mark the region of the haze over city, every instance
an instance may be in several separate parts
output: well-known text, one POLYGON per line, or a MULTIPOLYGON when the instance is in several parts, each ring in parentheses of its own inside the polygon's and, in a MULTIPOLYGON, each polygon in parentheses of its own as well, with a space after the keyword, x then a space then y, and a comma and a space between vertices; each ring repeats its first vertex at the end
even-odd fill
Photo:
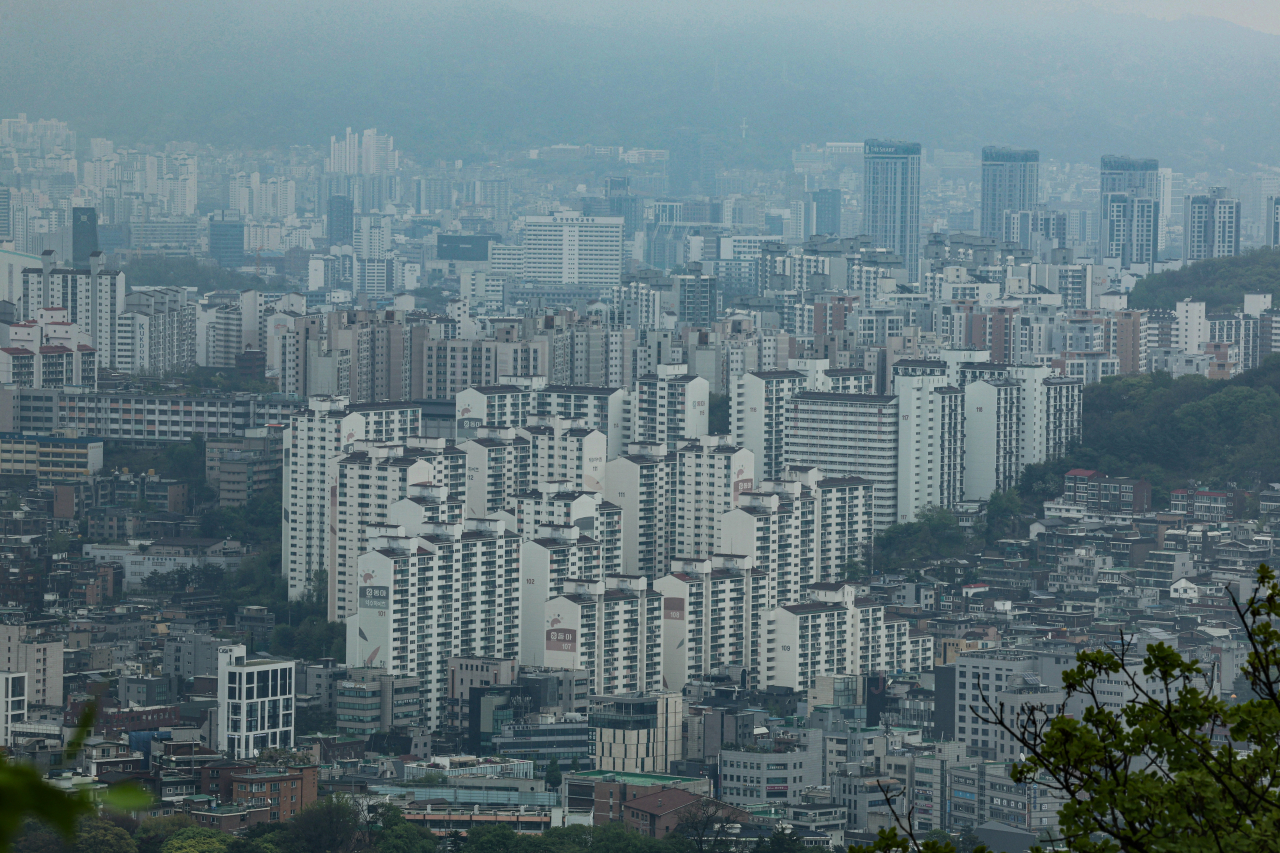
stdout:
POLYGON ((992 853, 1274 850, 1280 758, 1280 584, 1274 572, 1280 487, 1280 5, 1259 0, 1011 2, 439 2, 0 1, 0 853, 992 853))

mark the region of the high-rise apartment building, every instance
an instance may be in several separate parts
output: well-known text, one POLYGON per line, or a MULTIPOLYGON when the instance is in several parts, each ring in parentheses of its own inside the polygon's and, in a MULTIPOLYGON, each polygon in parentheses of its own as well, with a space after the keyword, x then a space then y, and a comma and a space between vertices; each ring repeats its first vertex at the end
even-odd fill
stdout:
MULTIPOLYGON (((533 639, 542 646, 542 665, 555 668, 584 670, 589 673, 591 692, 597 695, 614 695, 662 689, 662 656, 663 596, 651 588, 649 578, 623 575, 606 577, 596 581, 566 582, 566 592, 545 602, 543 622, 533 639)), ((530 614, 522 609, 521 618, 530 614)))
POLYGON ((899 522, 914 521, 926 507, 953 507, 964 498, 964 392, 948 384, 945 376, 928 375, 912 376, 896 375, 892 381, 898 400, 898 462, 897 513, 899 522))
POLYGON ((98 215, 96 207, 74 207, 71 212, 72 248, 72 264, 75 268, 82 269, 89 267, 90 256, 99 250, 98 227, 98 215))
POLYGON ((933 636, 921 632, 913 633, 907 620, 885 621, 884 605, 856 597, 856 585, 849 583, 829 583, 811 589, 809 600, 792 604, 781 604, 768 614, 767 659, 773 666, 766 665, 765 686, 805 690, 814 689, 820 676, 866 675, 878 672, 922 672, 933 668, 933 636))
POLYGON ((433 730, 446 721, 450 657, 515 658, 519 652, 520 624, 520 540, 497 519, 469 519, 462 522, 395 526, 370 539, 370 549, 358 557, 357 609, 347 620, 347 663, 353 666, 380 667, 392 674, 416 675, 420 680, 424 723, 433 730))
POLYGON ((1038 151, 987 146, 982 149, 981 236, 1000 239, 1004 228, 1004 215, 1006 211, 1032 211, 1038 203, 1038 151))
MULTIPOLYGON (((322 572, 329 568, 328 555, 334 550, 336 531, 330 530, 331 512, 337 509, 337 469, 333 463, 358 440, 403 443, 421 433, 421 405, 410 403, 351 405, 345 397, 312 397, 305 410, 294 414, 284 435, 284 457, 282 525, 282 571, 288 583, 290 600, 305 596, 322 572)), ((370 508, 355 508, 366 513, 375 512, 370 508)))
POLYGON ((1160 207, 1159 165, 1156 159, 1137 159, 1106 154, 1101 160, 1101 217, 1100 258, 1118 258, 1123 269, 1135 264, 1153 264, 1159 257, 1160 207))
POLYGON ((90 344, 98 351, 98 365, 115 367, 119 315, 126 310, 125 273, 104 267, 105 257, 100 251, 90 255, 87 268, 71 269, 58 266, 57 255, 48 249, 40 258, 40 266, 21 269, 21 286, 11 289, 19 319, 35 320, 40 309, 60 307, 67 309, 67 320, 88 335, 90 344))
POLYGON ((671 573, 656 580, 652 587, 663 595, 662 652, 662 676, 667 689, 679 692, 688 681, 716 671, 727 673, 733 668, 740 667, 747 673, 747 686, 756 687, 761 683, 766 615, 776 604, 776 589, 768 572, 756 567, 752 556, 717 554, 699 559, 672 559, 671 573))
POLYGON ((653 579, 666 574, 674 541, 674 530, 671 525, 672 493, 675 488, 675 454, 668 452, 665 444, 632 442, 625 452, 607 463, 604 495, 606 500, 622 508, 625 521, 622 540, 623 570, 626 575, 643 575, 653 579))
POLYGON ((775 370, 771 371, 751 371, 742 374, 737 380, 730 403, 731 431, 735 443, 753 452, 755 463, 754 479, 758 481, 780 479, 785 463, 784 454, 787 431, 788 409, 792 398, 807 388, 808 378, 805 373, 795 370, 775 370))
POLYGON ((1184 261, 1194 261, 1222 257, 1232 257, 1240 254, 1241 228, 1241 201, 1228 196, 1229 190, 1224 187, 1213 187, 1207 195, 1189 195, 1184 200, 1184 261))
POLYGON ((335 195, 328 198, 328 208, 327 236, 330 246, 348 246, 353 245, 354 235, 354 200, 347 196, 335 195))
POLYGON ((344 621, 356 608, 356 559, 368 549, 369 538, 389 524, 459 523, 464 515, 465 453, 441 439, 410 438, 407 443, 367 441, 355 441, 349 452, 334 460, 336 495, 330 510, 331 547, 327 551, 327 597, 330 621, 344 621))
POLYGON ((672 559, 699 559, 711 556, 716 551, 719 541, 718 531, 721 518, 733 509, 738 494, 752 489, 753 454, 749 450, 733 444, 727 436, 703 436, 677 447, 673 505, 673 520, 675 531, 672 559))
POLYGON ((687 365, 660 365, 653 372, 640 376, 636 381, 632 397, 630 441, 663 444, 672 449, 685 439, 694 439, 707 434, 709 413, 709 384, 705 378, 687 373, 687 365))
POLYGON ((920 241, 920 185, 921 147, 919 143, 877 140, 867 140, 864 148, 863 229, 872 239, 873 247, 888 249, 900 257, 905 263, 908 282, 919 281, 920 241))

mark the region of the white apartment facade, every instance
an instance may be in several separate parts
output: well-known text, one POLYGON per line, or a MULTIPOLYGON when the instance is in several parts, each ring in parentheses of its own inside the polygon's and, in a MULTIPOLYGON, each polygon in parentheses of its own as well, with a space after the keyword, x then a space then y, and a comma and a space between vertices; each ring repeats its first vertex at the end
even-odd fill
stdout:
POLYGON ((357 612, 347 618, 347 665, 384 668, 391 674, 405 673, 421 678, 424 723, 434 730, 445 720, 449 657, 515 658, 518 654, 520 631, 520 541, 499 519, 468 519, 462 522, 388 528, 385 535, 372 537, 369 550, 358 557, 359 583, 357 612))
POLYGON ((284 436, 284 450, 282 526, 282 571, 287 581, 290 600, 305 596, 320 572, 329 569, 328 555, 332 552, 332 535, 329 531, 331 512, 336 509, 337 489, 335 460, 358 440, 381 442, 402 442, 421 433, 421 408, 411 403, 391 403, 351 406, 346 397, 312 397, 305 410, 293 414, 284 436))

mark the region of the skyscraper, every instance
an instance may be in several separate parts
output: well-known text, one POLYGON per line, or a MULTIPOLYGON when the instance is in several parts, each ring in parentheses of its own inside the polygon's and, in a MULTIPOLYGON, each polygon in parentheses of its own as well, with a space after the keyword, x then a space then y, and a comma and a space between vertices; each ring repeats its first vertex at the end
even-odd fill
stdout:
POLYGON ((982 149, 981 236, 1000 238, 1003 228, 1003 216, 1005 211, 1028 211, 1033 209, 1038 202, 1038 151, 988 146, 982 149))
POLYGON ((217 211, 209 216, 209 255, 223 268, 235 269, 245 263, 245 224, 235 211, 217 211))
MULTIPOLYGON (((1273 248, 1280 247, 1280 197, 1272 196, 1267 199, 1266 210, 1266 218, 1264 222, 1266 241, 1266 245, 1273 248)), ((1 216, 4 208, 0 207, 1 216)), ((2 204, 2 197, 0 197, 0 204, 2 204)))
POLYGON ((11 196, 12 198, 12 190, 8 187, 0 187, 0 239, 10 238, 14 237, 11 196))
POLYGON ((919 281, 920 233, 920 179, 921 147, 919 143, 895 141, 867 140, 864 151, 864 179, 863 230, 871 236, 874 248, 888 248, 904 259, 909 282, 919 281))
POLYGON ((832 188, 812 191, 809 196, 814 209, 813 220, 813 234, 840 236, 841 203, 841 190, 832 188))
POLYGON ((330 245, 337 246, 343 246, 352 245, 354 230, 354 202, 351 197, 336 195, 329 198, 328 207, 328 236, 330 245))
POLYGON ((1139 159, 1105 154, 1101 159, 1101 217, 1100 258, 1119 257, 1124 268, 1134 264, 1154 263, 1158 257, 1160 210, 1159 198, 1160 194, 1159 165, 1157 159, 1139 159))
POLYGON ((90 255, 98 250, 97 212, 95 208, 77 207, 72 209, 72 266, 77 269, 88 269, 90 255))
POLYGON ((1229 189, 1222 187, 1213 187, 1208 195, 1187 196, 1184 205, 1184 260, 1195 261, 1209 258, 1237 256, 1240 251, 1241 204, 1239 200, 1228 197, 1229 189))

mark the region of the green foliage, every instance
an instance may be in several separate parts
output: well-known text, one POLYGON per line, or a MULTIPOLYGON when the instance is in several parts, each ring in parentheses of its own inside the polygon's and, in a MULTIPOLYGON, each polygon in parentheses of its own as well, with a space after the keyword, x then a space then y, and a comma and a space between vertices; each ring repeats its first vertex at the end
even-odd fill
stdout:
POLYGON ((213 828, 192 827, 177 831, 164 842, 161 848, 161 853, 225 853, 227 841, 231 838, 227 834, 213 828))
POLYGON ((299 626, 277 625, 273 633, 270 651, 274 654, 312 660, 322 657, 333 657, 341 659, 345 657, 345 629, 341 623, 329 622, 319 616, 308 616, 299 626))
POLYGON ((13 853, 137 853, 137 845, 129 833, 112 821, 95 815, 82 817, 74 823, 74 836, 62 835, 47 824, 34 821, 28 822, 21 837, 15 840, 12 847, 13 853))
POLYGON ((708 427, 709 434, 729 434, 731 426, 730 397, 726 394, 710 393, 709 398, 708 427))
POLYGON ((777 828, 767 840, 763 839, 755 846, 756 853, 803 853, 805 846, 803 840, 789 829, 777 828))
POLYGON ((349 796, 337 794, 317 801, 305 809, 289 822, 286 832, 275 845, 284 853, 349 853, 356 849, 362 833, 360 810, 349 796))
POLYGON ((379 813, 380 829, 376 837, 374 846, 379 853, 435 853, 437 845, 434 834, 427 830, 415 826, 404 819, 399 809, 393 806, 384 806, 379 813))
POLYGON ((845 563, 841 571, 843 579, 849 581, 858 581, 869 575, 869 567, 862 561, 851 556, 845 563))
POLYGON ((879 830, 877 841, 865 846, 851 846, 848 853, 990 853, 989 848, 979 843, 977 837, 971 833, 960 836, 959 842, 953 842, 950 835, 940 830, 931 830, 915 844, 909 836, 900 835, 896 827, 885 830, 879 830))
MULTIPOLYGON (((31 765, 10 763, 7 756, 0 755, 0 851, 8 850, 25 821, 32 817, 40 822, 41 829, 51 828, 66 839, 76 832, 78 821, 93 811, 92 803, 86 791, 67 792, 51 784, 31 765)), ((74 734, 66 749, 67 759, 74 757, 82 747, 85 738, 91 730, 96 707, 91 703, 83 710, 74 734)))
POLYGON ((158 476, 174 479, 192 485, 203 485, 205 469, 205 444, 203 438, 196 436, 187 442, 173 442, 161 449, 132 448, 118 443, 111 443, 104 452, 103 465, 107 470, 126 469, 131 473, 136 474, 154 470, 158 476))
POLYGON ((561 784, 562 779, 562 775, 557 758, 552 757, 549 763, 545 776, 545 784, 550 789, 558 789, 561 784))
POLYGON ((308 707, 299 709, 295 716, 295 731, 298 736, 307 734, 324 733, 333 734, 336 730, 336 717, 334 713, 317 708, 308 707))
POLYGON ((186 829, 195 827, 195 821, 186 814, 175 814, 170 816, 152 818, 142 822, 135 834, 138 849, 138 853, 159 853, 167 840, 176 833, 186 829))
POLYGON ((274 381, 263 378, 258 379, 242 377, 233 369, 206 367, 196 367, 185 371, 166 374, 166 381, 178 381, 194 389, 205 389, 223 392, 244 392, 266 394, 279 392, 279 385, 274 381))
POLYGON ((1079 653, 1076 667, 1062 674, 1067 700, 1084 708, 1079 714, 1048 718, 1042 711, 1017 717, 1001 708, 988 707, 985 721, 1005 728, 1028 758, 1011 770, 1015 782, 1040 784, 1066 800, 1058 816, 1066 848, 1081 853, 1235 851, 1276 850, 1280 817, 1275 775, 1280 764, 1280 587, 1274 572, 1263 564, 1257 572, 1258 591, 1238 608, 1249 654, 1242 671, 1256 697, 1234 704, 1219 698, 1215 683, 1199 661, 1186 659, 1163 642, 1142 649, 1130 643, 1079 653), (1119 679, 1138 698, 1120 707, 1105 701, 1107 687, 1119 679))
POLYGON ((927 560, 962 556, 968 549, 965 533, 958 523, 953 513, 943 507, 929 507, 919 514, 918 521, 892 525, 876 535, 874 561, 875 569, 880 572, 919 568, 927 560))
POLYGON ((1157 506, 1165 505, 1169 491, 1196 483, 1220 488, 1232 483, 1246 490, 1280 479, 1280 355, 1271 355, 1258 367, 1228 381, 1212 381, 1196 375, 1174 379, 1163 373, 1114 377, 1084 388, 1082 442, 1064 458, 1028 467, 1020 480, 1019 493, 1028 506, 1040 507, 1044 500, 1061 495, 1063 473, 1077 466, 1102 471, 1111 475, 1149 479, 1157 506))
POLYGON ((131 288, 148 287, 196 287, 201 294, 217 290, 269 290, 267 281, 257 276, 247 275, 213 265, 202 265, 194 258, 169 258, 157 256, 137 257, 122 269, 131 288))
POLYGON ((1240 256, 1201 261, 1179 270, 1149 276, 1139 281, 1130 294, 1128 303, 1131 308, 1149 309, 1153 308, 1172 309, 1176 302, 1189 298, 1206 303, 1206 310, 1210 313, 1242 307, 1244 295, 1253 293, 1272 294, 1280 303, 1280 251, 1265 248, 1246 252, 1240 256))
POLYGON ((278 546, 280 542, 281 516, 281 486, 275 485, 255 496, 244 506, 222 507, 204 514, 201 519, 201 535, 210 538, 227 538, 262 546, 273 544, 278 546))
MULTIPOLYGON (((1025 533, 1022 517, 1022 507, 1020 495, 1016 490, 997 490, 991 495, 986 508, 986 519, 980 533, 987 547, 993 547, 1001 539, 1022 537, 1025 533)), ((1058 484, 1061 486, 1061 477, 1058 484)))

